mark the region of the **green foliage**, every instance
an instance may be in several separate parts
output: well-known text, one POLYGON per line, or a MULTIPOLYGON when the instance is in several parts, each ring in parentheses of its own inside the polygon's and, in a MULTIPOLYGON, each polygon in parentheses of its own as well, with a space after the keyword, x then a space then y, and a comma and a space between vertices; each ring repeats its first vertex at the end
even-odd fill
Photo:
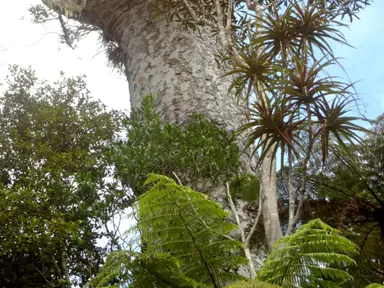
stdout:
POLYGON ((350 90, 351 85, 338 80, 334 77, 328 76, 326 72, 329 67, 338 63, 333 55, 329 40, 342 44, 346 44, 343 34, 336 27, 344 25, 335 20, 333 13, 326 10, 319 5, 301 5, 294 2, 285 9, 278 9, 272 4, 272 8, 264 12, 262 16, 249 20, 249 24, 258 27, 257 32, 250 30, 249 45, 239 44, 242 61, 235 61, 233 70, 228 73, 235 76, 232 88, 236 90, 236 94, 247 93, 248 99, 256 99, 250 102, 249 117, 250 121, 243 126, 240 132, 246 132, 249 140, 247 146, 255 145, 254 151, 260 151, 259 161, 262 162, 265 156, 270 152, 274 159, 279 151, 283 162, 287 153, 303 161, 305 167, 314 143, 320 143, 322 147, 322 156, 324 165, 329 149, 329 140, 332 136, 334 141, 343 146, 347 143, 352 143, 359 138, 355 132, 367 131, 362 127, 353 123, 360 118, 347 116, 351 106, 355 99, 353 94, 350 90), (317 59, 314 51, 320 51, 323 55, 322 59, 317 59))
MULTIPOLYGON (((357 266, 352 273, 358 286, 363 287, 373 282, 382 282, 384 278, 382 273, 384 257, 383 244, 384 219, 382 212, 384 197, 382 188, 384 184, 383 171, 383 152, 384 146, 383 137, 384 133, 383 117, 379 116, 372 124, 371 132, 366 134, 358 145, 349 146, 347 152, 333 146, 326 166, 323 167, 320 161, 316 161, 316 155, 312 162, 311 173, 309 180, 312 187, 313 198, 320 199, 324 206, 330 206, 325 209, 314 208, 313 212, 317 213, 316 217, 320 217, 332 225, 340 228, 346 236, 360 247, 360 254, 357 262, 357 266)), ((314 155, 318 154, 315 149, 314 155)))
POLYGON ((105 180, 112 175, 106 154, 114 140, 119 127, 115 111, 108 111, 100 102, 92 100, 82 77, 67 78, 62 74, 60 80, 53 84, 40 81, 31 69, 23 69, 13 65, 6 80, 6 91, 0 98, 0 171, 1 175, 0 194, 0 287, 68 287, 71 278, 74 283, 82 284, 97 273, 107 249, 96 245, 96 241, 105 235, 109 246, 116 246, 114 235, 98 231, 119 211, 126 206, 128 199, 122 191, 118 190, 115 183, 105 180))
POLYGON ((247 281, 240 281, 225 288, 280 288, 281 286, 276 285, 264 282, 257 280, 251 280, 247 281))
POLYGON ((259 199, 260 185, 260 184, 256 176, 251 174, 245 174, 237 176, 230 182, 230 188, 231 196, 235 198, 238 197, 245 201, 250 202, 251 202, 255 201, 259 199))
POLYGON ((179 260, 167 254, 158 254, 150 256, 132 251, 113 251, 108 257, 106 262, 100 274, 89 282, 87 287, 101 288, 104 287, 122 287, 122 285, 128 285, 133 288, 152 287, 183 287, 206 288, 209 286, 197 282, 185 276, 180 269, 180 262, 179 260))
POLYGON ((351 285, 353 278, 345 269, 349 266, 357 264, 349 255, 356 255, 358 251, 358 247, 350 241, 340 235, 340 231, 333 229, 318 219, 313 220, 299 228, 296 233, 283 238, 276 243, 276 249, 267 259, 258 276, 261 280, 284 287, 339 287, 344 284, 348 283, 351 285))
POLYGON ((237 267, 246 264, 247 260, 239 255, 242 244, 227 235, 237 227, 225 219, 228 214, 219 204, 208 199, 208 197, 185 186, 178 185, 169 177, 152 174, 145 183, 151 187, 147 192, 140 196, 138 206, 138 227, 143 245, 141 254, 121 251, 110 255, 102 273, 90 283, 96 287, 115 287, 104 285, 113 278, 119 285, 130 283, 131 287, 220 287, 245 278, 236 273, 237 267))
POLYGON ((184 186, 176 184, 173 180, 165 176, 152 174, 145 183, 150 186, 149 190, 138 198, 138 221, 137 228, 140 232, 141 252, 125 251, 117 251, 110 254, 100 274, 89 283, 93 287, 120 287, 125 284, 131 287, 224 287, 231 288, 324 287, 351 287, 354 278, 347 272, 357 263, 349 256, 357 255, 358 247, 350 241, 340 235, 340 231, 332 228, 318 219, 301 226, 296 233, 281 239, 276 245, 276 249, 269 255, 256 280, 247 280, 236 273, 239 266, 246 264, 246 259, 240 256, 242 244, 232 239, 227 235, 237 227, 225 220, 227 213, 215 202, 209 200, 207 196, 184 186))
POLYGON ((239 150, 235 138, 201 115, 194 115, 183 125, 179 126, 163 121, 155 107, 155 101, 152 96, 148 95, 143 100, 140 108, 133 110, 129 118, 122 120, 127 134, 127 139, 116 144, 115 162, 117 174, 124 184, 132 189, 137 196, 144 192, 143 184, 148 174, 153 173, 163 174, 169 177, 173 177, 173 172, 177 173, 183 183, 190 185, 193 189, 204 192, 208 192, 219 183, 231 178, 240 171, 239 150))

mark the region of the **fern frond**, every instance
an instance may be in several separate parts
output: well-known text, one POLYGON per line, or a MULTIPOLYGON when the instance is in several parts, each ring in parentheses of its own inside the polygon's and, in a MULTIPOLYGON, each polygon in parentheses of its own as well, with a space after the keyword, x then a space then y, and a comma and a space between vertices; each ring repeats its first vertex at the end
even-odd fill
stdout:
POLYGON ((269 283, 280 285, 284 287, 340 287, 341 285, 353 280, 352 276, 346 272, 348 266, 357 264, 350 256, 358 253, 358 247, 350 241, 341 235, 340 231, 329 226, 318 219, 316 219, 300 227, 297 232, 287 237, 282 238, 276 245, 276 249, 267 259, 259 274, 260 279, 269 283))
POLYGON ((274 284, 272 284, 258 280, 252 280, 248 281, 240 281, 234 284, 230 285, 224 288, 280 288, 282 287, 274 284))
POLYGON ((198 282, 185 276, 181 270, 181 264, 179 260, 167 254, 158 254, 155 256, 151 256, 130 251, 115 251, 110 254, 100 273, 86 285, 86 287, 99 288, 117 288, 127 284, 133 288, 171 287, 200 288, 209 288, 209 286, 198 282))
POLYGON ((365 287, 366 288, 384 288, 384 285, 374 283, 372 284, 371 284, 365 287))
POLYGON ((156 255, 160 253, 166 253, 180 260, 182 273, 187 277, 214 287, 220 287, 245 278, 235 273, 238 267, 247 263, 246 259, 240 255, 242 244, 227 235, 238 227, 226 220, 227 212, 216 202, 209 200, 207 196, 184 186, 179 185, 168 177, 152 174, 144 184, 150 186, 149 190, 139 198, 139 222, 138 227, 141 232, 142 240, 146 247, 145 253, 149 255, 156 255))

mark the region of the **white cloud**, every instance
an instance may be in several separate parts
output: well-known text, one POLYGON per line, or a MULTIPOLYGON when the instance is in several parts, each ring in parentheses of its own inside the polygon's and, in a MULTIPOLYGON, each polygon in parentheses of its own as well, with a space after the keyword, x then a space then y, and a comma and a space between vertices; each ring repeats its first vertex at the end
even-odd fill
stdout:
POLYGON ((31 5, 40 3, 40 0, 35 0, 27 1, 2 1, 0 12, 0 51, 0 82, 4 79, 9 64, 18 64, 25 67, 31 65, 36 70, 39 77, 49 80, 53 80, 57 79, 61 70, 68 75, 76 75, 83 74, 87 75, 87 81, 88 87, 91 91, 93 96, 100 99, 108 106, 118 109, 129 109, 129 100, 128 85, 124 77, 120 75, 116 72, 112 72, 110 68, 106 66, 106 59, 104 54, 99 52, 99 46, 97 42, 97 35, 92 35, 81 41, 78 48, 74 51, 59 42, 57 33, 61 30, 57 21, 50 22, 45 25, 32 24, 27 10, 31 5))

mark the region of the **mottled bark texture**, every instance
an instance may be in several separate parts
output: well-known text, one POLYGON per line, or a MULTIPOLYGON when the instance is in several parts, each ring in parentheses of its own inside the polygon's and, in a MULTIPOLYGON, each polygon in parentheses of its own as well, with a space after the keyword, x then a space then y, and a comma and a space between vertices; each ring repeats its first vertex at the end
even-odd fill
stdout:
POLYGON ((125 64, 130 90, 130 95, 132 107, 137 107, 140 103, 142 97, 151 92, 159 102, 159 109, 163 114, 165 119, 175 123, 182 123, 189 114, 196 112, 201 113, 223 125, 226 130, 233 130, 238 128, 243 117, 236 105, 236 100, 228 94, 229 82, 221 77, 223 71, 217 67, 214 56, 217 51, 217 44, 214 38, 203 31, 202 34, 186 31, 176 23, 169 23, 162 19, 154 19, 151 6, 156 1, 146 0, 107 0, 88 0, 80 20, 97 26, 102 29, 107 36, 115 40, 119 45, 124 54, 125 64))
MULTIPOLYGON (((223 129, 230 131, 238 128, 245 119, 244 114, 238 106, 235 97, 228 93, 229 81, 221 77, 224 71, 217 66, 214 56, 220 47, 215 38, 203 29, 199 32, 186 31, 176 23, 169 23, 163 19, 154 19, 151 8, 151 4, 156 4, 156 0, 87 0, 86 5, 78 20, 96 26, 102 30, 107 37, 116 41, 123 52, 129 85, 132 108, 138 107, 143 96, 151 92, 159 102, 159 111, 163 113, 163 118, 174 123, 182 123, 192 113, 202 113, 222 125, 223 129)), ((236 206, 244 226, 250 226, 252 221, 242 210, 242 204, 236 206)), ((224 186, 216 190, 213 198, 226 205, 224 186)), ((250 162, 245 156, 243 160, 249 173, 250 162)))

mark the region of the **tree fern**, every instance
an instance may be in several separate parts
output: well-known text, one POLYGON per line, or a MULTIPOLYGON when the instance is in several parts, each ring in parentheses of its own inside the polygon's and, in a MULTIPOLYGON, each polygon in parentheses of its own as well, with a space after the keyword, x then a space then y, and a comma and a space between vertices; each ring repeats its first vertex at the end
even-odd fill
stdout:
POLYGON ((280 288, 283 286, 277 286, 279 285, 272 284, 258 280, 251 280, 249 281, 240 281, 236 283, 226 287, 227 288, 280 288))
MULTIPOLYGON (((276 245, 276 249, 267 259, 256 280, 248 280, 236 273, 237 268, 247 263, 246 259, 240 255, 242 244, 228 236, 237 226, 226 221, 227 214, 218 203, 209 200, 206 195, 176 183, 168 177, 153 174, 146 180, 146 185, 150 185, 150 189, 138 199, 138 223, 136 228, 140 233, 141 251, 118 251, 110 254, 100 274, 90 282, 89 287, 101 288, 106 287, 154 287, 217 288, 221 287, 232 288, 256 288, 301 287, 305 288, 318 287, 326 288, 341 287, 353 287, 353 277, 347 272, 349 265, 355 265, 355 261, 349 256, 357 253, 358 247, 347 239, 341 236, 339 231, 330 227, 320 220, 314 220, 300 227, 297 232, 280 240, 276 245)), ((379 283, 368 287, 379 288, 379 283)))
POLYGON ((322 287, 326 288, 330 287, 338 287, 353 280, 352 276, 346 272, 348 265, 355 265, 355 261, 348 256, 357 253, 358 247, 347 239, 341 236, 339 231, 325 224, 321 220, 317 219, 310 222, 300 227, 293 235, 283 238, 276 243, 276 249, 267 259, 265 264, 259 274, 259 279, 274 284, 280 285, 284 287, 322 287))
POLYGON ((179 260, 167 254, 148 255, 130 251, 115 251, 109 255, 106 262, 103 267, 102 272, 98 274, 95 278, 91 280, 87 287, 104 288, 112 288, 129 287, 133 288, 172 287, 182 287, 209 288, 209 286, 198 282, 185 276, 182 272, 179 260))
POLYGON ((246 279, 235 272, 239 267, 247 263, 246 259, 240 255, 242 244, 227 235, 238 226, 226 221, 227 214, 218 203, 209 200, 207 196, 184 186, 176 184, 173 180, 167 177, 153 174, 147 180, 145 184, 151 186, 149 190, 140 197, 138 203, 138 222, 136 227, 140 232, 142 247, 141 252, 125 251, 114 252, 109 255, 101 273, 89 283, 89 287, 127 287, 194 287, 198 288, 221 287, 246 279))
POLYGON ((138 227, 141 232, 142 241, 146 246, 145 252, 149 255, 156 255, 160 253, 167 253, 180 260, 181 269, 186 277, 190 278, 213 287, 220 287, 243 278, 235 272, 238 267, 247 263, 246 259, 239 255, 242 244, 228 236, 229 232, 233 231, 237 226, 225 220, 227 214, 218 203, 209 200, 207 196, 197 192, 187 187, 176 184, 173 180, 167 177, 158 175, 151 175, 145 183, 153 187, 139 198, 139 223, 138 227))

